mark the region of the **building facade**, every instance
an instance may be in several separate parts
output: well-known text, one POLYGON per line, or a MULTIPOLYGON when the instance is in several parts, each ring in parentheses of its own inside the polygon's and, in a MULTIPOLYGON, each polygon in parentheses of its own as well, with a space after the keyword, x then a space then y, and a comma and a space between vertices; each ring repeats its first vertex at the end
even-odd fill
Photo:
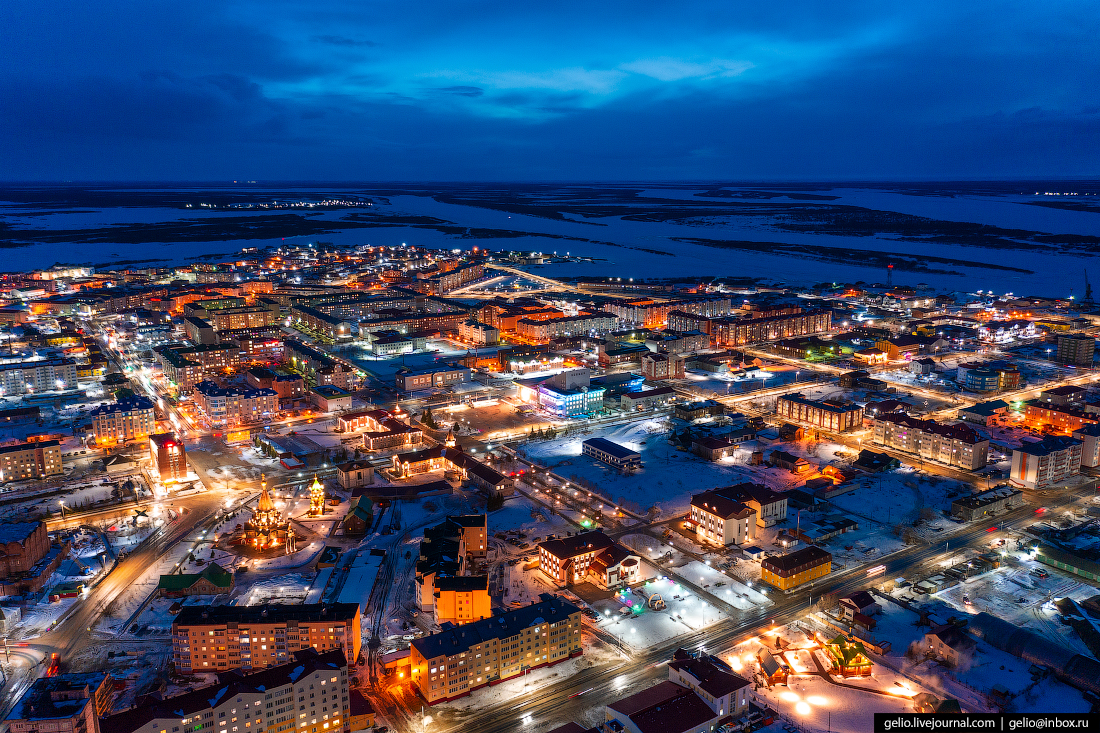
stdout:
POLYGON ((102 445, 134 439, 142 439, 155 432, 156 425, 154 403, 145 396, 134 396, 112 404, 103 405, 94 409, 90 414, 93 430, 97 443, 102 445))
POLYGON ((785 591, 828 575, 831 570, 832 554, 819 547, 813 545, 781 556, 765 558, 761 564, 761 580, 778 589, 785 591))
POLYGON ((539 602, 498 615, 414 640, 411 645, 410 660, 412 682, 423 699, 430 705, 462 697, 479 688, 517 677, 527 670, 556 664, 583 653, 581 634, 581 609, 556 596, 542 593, 539 602))
POLYGON ((853 404, 845 404, 829 401, 817 401, 806 398, 802 394, 794 393, 777 397, 776 410, 778 416, 834 432, 843 432, 863 426, 863 408, 853 404))
POLYGON ((1094 336, 1086 334, 1059 334, 1055 336, 1056 348, 1055 360, 1063 364, 1075 366, 1092 367, 1096 346, 1096 340, 1094 336))
POLYGON ((701 543, 720 546, 739 545, 756 538, 757 521, 755 511, 739 501, 728 498, 717 491, 709 491, 692 496, 689 518, 696 530, 696 536, 701 543))
POLYGON ((193 387, 192 401, 212 427, 223 427, 256 423, 269 420, 278 414, 279 398, 275 389, 257 388, 244 389, 233 387, 224 388, 209 380, 204 380, 193 387))
POLYGON ((184 442, 179 440, 174 432, 154 434, 149 436, 150 446, 150 458, 152 470, 157 474, 162 482, 183 480, 189 473, 184 442))
POLYGON ((1082 442, 1074 438, 1063 436, 1049 436, 1039 442, 1027 443, 1013 450, 1010 471, 1010 479, 1016 484, 1032 489, 1039 489, 1063 482, 1079 474, 1082 460, 1082 442))
POLYGON ((60 443, 56 440, 19 443, 15 445, 0 447, 0 482, 29 479, 39 479, 63 473, 60 443))
POLYGON ((970 470, 976 470, 988 464, 989 441, 966 424, 947 425, 911 417, 903 413, 897 412, 877 416, 874 421, 873 442, 927 459, 970 470))
POLYGON ((172 653, 176 672, 184 674, 258 669, 288 662, 295 651, 311 648, 321 652, 340 650, 352 665, 358 660, 361 643, 359 604, 354 603, 246 606, 185 606, 172 623, 172 653))
POLYGON ((78 387, 77 364, 70 358, 52 358, 12 362, 0 365, 0 396, 40 393, 59 390, 72 389, 78 387))

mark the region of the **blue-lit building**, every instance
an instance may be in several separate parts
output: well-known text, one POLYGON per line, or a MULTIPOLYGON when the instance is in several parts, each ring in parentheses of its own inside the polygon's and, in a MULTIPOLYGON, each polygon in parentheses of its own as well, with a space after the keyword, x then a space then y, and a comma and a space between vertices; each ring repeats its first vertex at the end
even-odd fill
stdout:
POLYGON ((560 418, 580 416, 597 412, 602 409, 606 390, 603 386, 592 384, 589 370, 581 368, 564 371, 546 380, 526 380, 519 382, 521 400, 536 403, 538 407, 551 415, 560 418))

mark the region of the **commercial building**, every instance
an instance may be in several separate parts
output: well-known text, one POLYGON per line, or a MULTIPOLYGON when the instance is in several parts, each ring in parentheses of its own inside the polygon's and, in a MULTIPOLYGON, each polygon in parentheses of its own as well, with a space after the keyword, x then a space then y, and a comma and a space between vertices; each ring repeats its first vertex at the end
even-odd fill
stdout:
POLYGON ((874 421, 873 441, 878 444, 927 459, 973 471, 983 467, 988 463, 989 441, 968 425, 947 425, 911 417, 900 411, 877 416, 874 421))
POLYGON ((589 456, 621 470, 636 469, 641 467, 641 453, 625 447, 603 438, 591 438, 583 441, 582 446, 583 455, 589 456))
POLYGON ((581 368, 563 371, 547 379, 526 383, 520 383, 519 395, 524 401, 537 403, 541 409, 556 417, 573 417, 592 413, 602 408, 606 391, 604 387, 592 385, 590 370, 581 368))
POLYGON ((348 490, 370 485, 373 481, 374 473, 374 466, 365 461, 353 460, 336 465, 338 485, 343 489, 348 490))
POLYGON ((675 418, 688 421, 725 414, 726 409, 725 404, 710 399, 706 400, 688 403, 680 403, 675 405, 673 414, 675 418))
POLYGON ((178 673, 222 672, 234 669, 258 669, 288 662, 295 651, 312 648, 320 652, 341 650, 352 665, 360 656, 359 603, 307 603, 299 605, 229 606, 185 606, 172 623, 172 661, 178 673))
POLYGON ((690 511, 690 522, 695 526, 697 538, 701 543, 720 546, 739 545, 756 538, 756 512, 741 502, 726 497, 719 491, 708 491, 692 496, 690 511))
POLYGON ((212 310, 206 319, 217 332, 266 327, 278 324, 280 318, 279 313, 263 306, 259 305, 212 310))
POLYGON ((255 733, 348 733, 352 732, 348 664, 340 651, 320 653, 310 648, 293 652, 284 663, 259 671, 218 673, 216 684, 167 698, 148 696, 140 698, 134 707, 104 718, 100 723, 100 733, 159 733, 202 730, 211 733, 232 733, 233 729, 255 733))
POLYGON ((414 640, 410 646, 410 662, 412 682, 423 699, 430 705, 462 697, 479 688, 511 679, 529 670, 559 663, 583 653, 581 634, 581 609, 556 596, 541 593, 539 602, 504 613, 414 640))
POLYGON ((30 393, 39 393, 76 388, 78 386, 77 365, 71 358, 50 358, 0 363, 0 396, 18 395, 30 393))
POLYGON ((109 711, 114 682, 108 673, 101 672, 85 674, 62 674, 40 678, 32 682, 29 688, 15 704, 4 720, 8 731, 12 733, 100 733, 99 717, 109 711))
POLYGON ((956 382, 967 390, 977 392, 993 392, 1017 389, 1020 385, 1021 377, 1018 367, 1006 362, 994 362, 988 363, 970 362, 959 364, 956 370, 956 382))
POLYGON ((637 392, 624 392, 619 399, 620 408, 630 411, 650 410, 665 406, 676 399, 676 391, 670 387, 661 387, 637 392))
POLYGON ((423 430, 406 424, 386 410, 378 409, 345 413, 338 418, 338 425, 341 431, 345 433, 363 431, 363 447, 368 450, 381 450, 389 448, 419 445, 423 439, 423 430))
POLYGON ((402 369, 398 371, 395 378, 397 388, 404 392, 411 392, 428 389, 445 387, 470 381, 471 369, 458 364, 445 364, 420 370, 402 369))
POLYGON ((0 482, 30 479, 39 479, 64 473, 59 440, 47 440, 45 441, 26 442, 8 446, 0 447, 0 482))
POLYGON ((781 556, 765 558, 761 564, 761 580, 781 590, 785 591, 829 574, 831 567, 832 554, 819 547, 812 545, 781 556))
POLYGON ((397 330, 379 330, 364 333, 363 336, 372 352, 377 356, 387 356, 425 350, 428 336, 420 333, 403 333, 397 330))
POLYGON ((976 403, 968 407, 960 408, 957 414, 959 419, 965 421, 989 427, 1005 417, 1008 411, 1008 403, 1002 400, 994 400, 976 403))
POLYGON ((155 432, 156 426, 154 403, 148 398, 143 396, 133 396, 111 404, 102 405, 92 410, 90 416, 96 441, 101 445, 135 439, 141 439, 155 432))
POLYGON ((1006 486, 1001 486, 956 499, 952 502, 951 511, 952 516, 964 521, 969 521, 994 514, 1014 508, 1024 503, 1022 491, 1006 486))
POLYGON ((162 482, 176 481, 184 479, 189 471, 186 458, 185 446, 183 441, 179 440, 174 432, 167 432, 150 435, 150 460, 153 472, 159 477, 162 482))
POLYGON ((1059 334, 1055 335, 1056 349, 1055 360, 1060 363, 1075 366, 1092 367, 1096 346, 1096 340, 1094 336, 1082 333, 1078 334, 1059 334))
POLYGON ((604 722, 600 730, 618 733, 711 733, 716 730, 719 721, 728 716, 715 712, 696 691, 673 681, 665 681, 628 697, 606 705, 604 709, 604 722))
POLYGON ((514 481, 472 455, 465 452, 458 446, 449 441, 450 445, 438 445, 419 451, 392 455, 392 470, 397 477, 406 478, 422 473, 450 470, 456 471, 463 480, 467 480, 488 495, 502 494, 509 495, 513 492, 514 481))
POLYGON ((807 398, 797 392, 777 397, 776 409, 777 415, 787 419, 834 432, 843 432, 863 426, 863 408, 857 405, 830 401, 818 401, 807 398))
POLYGON ((274 389, 258 388, 245 389, 233 387, 222 387, 211 381, 205 380, 194 385, 192 399, 194 404, 212 427, 221 427, 250 424, 269 420, 278 413, 279 403, 278 393, 274 389))
POLYGON ((639 558, 626 548, 611 539, 599 529, 570 536, 546 541, 538 545, 540 570, 557 585, 562 586, 586 582, 590 582, 604 589, 608 589, 630 584, 639 578, 640 564, 639 558))
POLYGON ((353 404, 354 399, 351 393, 333 385, 318 385, 310 390, 310 401, 318 410, 324 413, 332 413, 350 410, 353 404))
POLYGON ((641 364, 643 376, 649 380, 683 379, 685 375, 684 361, 682 357, 666 353, 646 353, 641 356, 641 364))
POLYGON ((1059 483, 1080 474, 1082 458, 1082 442, 1074 438, 1063 436, 1049 436, 1038 442, 1027 443, 1013 450, 1009 477, 1014 483, 1032 489, 1039 489, 1059 483))
POLYGON ((719 666, 705 657, 692 657, 682 650, 678 650, 673 659, 668 665, 670 681, 695 691, 712 711, 719 716, 739 716, 748 709, 751 682, 719 666))

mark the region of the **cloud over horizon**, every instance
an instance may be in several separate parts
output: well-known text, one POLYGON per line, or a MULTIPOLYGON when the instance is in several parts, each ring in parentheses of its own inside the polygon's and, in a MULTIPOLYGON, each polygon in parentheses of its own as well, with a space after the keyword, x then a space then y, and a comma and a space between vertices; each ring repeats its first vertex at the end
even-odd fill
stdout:
POLYGON ((233 0, 184 6, 162 2, 80 6, 47 1, 0 7, 6 52, 1 58, 0 175, 7 180, 307 179, 330 180, 517 180, 963 178, 1095 175, 1100 154, 1099 50, 1100 7, 1082 2, 960 4, 943 2, 890 6, 867 2, 751 7, 722 2, 585 4, 570 1, 531 9, 493 0, 411 4, 233 0))

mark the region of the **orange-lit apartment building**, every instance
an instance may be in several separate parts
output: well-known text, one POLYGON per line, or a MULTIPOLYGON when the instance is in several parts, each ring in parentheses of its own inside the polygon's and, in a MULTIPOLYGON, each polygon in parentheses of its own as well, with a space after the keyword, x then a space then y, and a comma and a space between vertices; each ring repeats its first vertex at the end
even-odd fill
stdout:
POLYGON ((475 575, 471 576, 442 576, 434 579, 434 611, 436 623, 466 624, 491 616, 491 600, 489 595, 487 575, 475 575))
POLYGON ((97 443, 101 444, 117 442, 133 439, 142 439, 155 432, 155 411, 153 402, 145 396, 136 396, 111 404, 103 405, 94 409, 90 414, 93 430, 97 443))
POLYGON ((582 654, 581 609, 557 596, 541 593, 539 602, 469 624, 455 627, 413 641, 409 650, 412 681, 422 698, 430 705, 462 697, 479 688, 499 683, 516 677, 528 670, 556 664, 582 654))
POLYGON ((243 606, 185 606, 172 623, 172 651, 175 670, 183 674, 218 672, 235 669, 252 670, 290 662, 295 651, 312 648, 320 652, 341 650, 350 664, 356 664, 361 647, 360 607, 358 603, 243 606))
POLYGON ((1087 425, 1100 424, 1100 413, 1090 412, 1072 407, 1050 403, 1039 400, 1033 400, 1025 403, 1024 420, 1028 427, 1039 430, 1052 430, 1060 433, 1069 434, 1087 425))
POLYGON ((0 448, 0 481, 6 481, 41 478, 63 473, 60 443, 56 440, 46 440, 44 441, 26 442, 0 448))

